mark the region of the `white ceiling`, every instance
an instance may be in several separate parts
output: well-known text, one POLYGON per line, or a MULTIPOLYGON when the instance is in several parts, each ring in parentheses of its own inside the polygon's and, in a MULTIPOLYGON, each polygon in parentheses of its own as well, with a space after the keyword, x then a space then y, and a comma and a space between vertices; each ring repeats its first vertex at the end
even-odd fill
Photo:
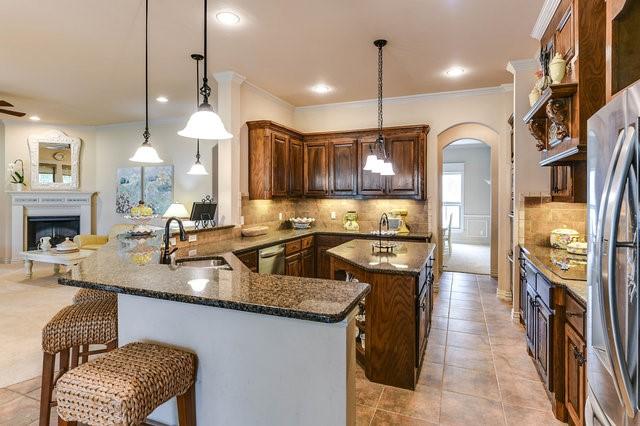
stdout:
MULTIPOLYGON (((377 38, 387 38, 390 42, 385 49, 384 96, 396 96, 494 86, 511 81, 505 67, 508 60, 533 57, 537 42, 528 36, 544 0, 210 0, 209 40, 210 72, 234 69, 252 82, 296 106, 375 98, 376 94, 376 51, 371 42, 377 38), (215 12, 232 9, 242 17, 237 27, 224 27, 215 20, 215 12), (457 80, 444 77, 444 70, 453 65, 463 66, 468 72, 457 80), (333 92, 319 96, 308 89, 317 82, 333 86, 333 92)), ((0 0, 0 98, 15 103, 16 109, 41 116, 43 121, 70 124, 103 124, 141 120, 144 115, 144 0, 0 0)), ((167 104, 151 103, 151 116, 157 118, 187 114, 193 109, 195 69, 189 53, 202 51, 202 0, 150 0, 150 96, 166 95, 171 101, 167 104)))

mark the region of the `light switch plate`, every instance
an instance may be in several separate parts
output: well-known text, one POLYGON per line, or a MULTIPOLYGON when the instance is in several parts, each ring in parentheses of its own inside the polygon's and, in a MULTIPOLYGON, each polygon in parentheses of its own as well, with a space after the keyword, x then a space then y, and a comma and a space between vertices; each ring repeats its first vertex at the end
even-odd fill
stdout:
POLYGON ((193 242, 197 241, 197 235, 193 234, 191 234, 190 236, 189 234, 188 240, 189 242, 193 242))
POLYGON ((170 243, 171 246, 175 246, 177 243, 176 239, 177 238, 173 237, 169 239, 170 243))
POLYGON ((282 221, 284 217, 282 212, 278 213, 278 220, 282 221))
POLYGON ((330 216, 332 220, 336 220, 337 216, 336 212, 332 211, 330 214, 330 216))
POLYGON ((197 254, 197 249, 191 249, 193 250, 189 250, 188 255, 189 257, 196 256, 197 254))

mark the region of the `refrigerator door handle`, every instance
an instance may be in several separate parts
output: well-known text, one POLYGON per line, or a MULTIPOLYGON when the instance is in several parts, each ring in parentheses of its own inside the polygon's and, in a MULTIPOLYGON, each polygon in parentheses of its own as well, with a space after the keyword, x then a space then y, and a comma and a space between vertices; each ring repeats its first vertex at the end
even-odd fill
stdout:
POLYGON ((610 240, 606 249, 607 253, 607 271, 605 301, 605 311, 609 351, 612 356, 614 374, 622 399, 627 414, 630 418, 634 417, 637 410, 637 404, 634 397, 635 392, 625 359, 623 341, 621 334, 617 308, 618 304, 616 288, 616 270, 618 242, 617 238, 620 215, 627 180, 631 170, 633 157, 635 153, 635 129, 628 127, 621 150, 617 167, 614 173, 610 193, 606 207, 612 214, 608 224, 610 240))

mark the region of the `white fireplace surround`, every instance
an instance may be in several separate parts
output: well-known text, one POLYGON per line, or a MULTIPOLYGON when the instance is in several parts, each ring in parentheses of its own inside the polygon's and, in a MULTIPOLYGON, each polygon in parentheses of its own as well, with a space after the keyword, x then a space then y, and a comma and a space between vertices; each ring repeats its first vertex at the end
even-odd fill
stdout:
POLYGON ((13 263, 21 260, 19 253, 26 249, 27 218, 37 216, 80 216, 80 234, 90 234, 92 229, 92 198, 95 192, 63 191, 24 191, 22 192, 10 192, 12 206, 11 211, 11 245, 12 249, 11 258, 13 263))

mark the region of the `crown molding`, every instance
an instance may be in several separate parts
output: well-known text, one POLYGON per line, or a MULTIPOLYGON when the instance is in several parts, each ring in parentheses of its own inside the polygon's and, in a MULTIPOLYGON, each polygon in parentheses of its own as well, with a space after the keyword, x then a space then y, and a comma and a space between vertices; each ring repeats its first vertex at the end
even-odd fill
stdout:
POLYGON ((561 0, 545 0, 542 8, 539 14, 536 22, 531 33, 532 37, 538 40, 540 40, 544 34, 556 10, 559 5, 561 0))
POLYGON ((277 96, 263 88, 248 80, 245 80, 244 83, 245 86, 255 91, 255 92, 268 99, 283 106, 292 110, 296 108, 295 105, 292 104, 277 96))
MULTIPOLYGON (((404 103, 410 101, 440 97, 454 97, 477 96, 503 93, 513 89, 508 85, 503 85, 491 87, 453 91, 428 93, 394 97, 383 98, 384 104, 404 103)), ((362 100, 342 102, 314 105, 296 107, 295 110, 304 110, 330 108, 341 106, 356 106, 377 103, 377 99, 362 100)))
POLYGON ((246 81, 246 77, 234 71, 224 71, 222 72, 214 73, 213 76, 218 83, 223 83, 230 82, 238 84, 241 84, 246 81))
POLYGON ((523 59, 521 60, 515 60, 509 61, 506 67, 507 71, 514 75, 518 72, 526 72, 538 70, 540 66, 538 61, 534 59, 523 59))

